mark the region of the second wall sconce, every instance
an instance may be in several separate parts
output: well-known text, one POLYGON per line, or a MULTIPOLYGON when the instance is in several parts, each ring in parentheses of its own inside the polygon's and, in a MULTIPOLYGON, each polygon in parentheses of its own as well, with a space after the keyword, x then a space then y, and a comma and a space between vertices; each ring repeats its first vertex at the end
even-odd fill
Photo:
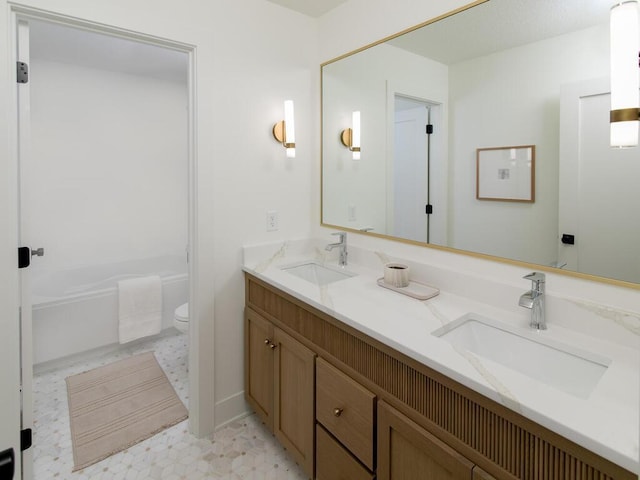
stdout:
POLYGON ((353 153, 353 160, 360 160, 361 142, 361 134, 360 111, 354 111, 352 115, 352 127, 346 129, 341 132, 341 143, 345 146, 353 153))
POLYGON ((639 39, 639 21, 638 2, 635 0, 619 1, 612 7, 610 19, 611 51, 611 102, 610 123, 611 147, 632 147, 638 145, 640 112, 640 97, 639 92, 640 84, 639 52, 640 48, 639 39))
POLYGON ((273 126, 273 137, 286 148, 286 154, 287 158, 295 158, 295 133, 294 110, 294 105, 292 100, 286 100, 284 103, 284 111, 285 119, 277 123, 273 126))

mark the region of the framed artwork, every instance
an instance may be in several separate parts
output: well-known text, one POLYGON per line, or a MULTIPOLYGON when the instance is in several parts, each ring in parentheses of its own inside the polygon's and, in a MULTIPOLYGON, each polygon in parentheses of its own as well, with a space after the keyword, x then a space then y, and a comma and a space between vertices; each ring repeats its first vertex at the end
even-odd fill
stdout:
POLYGON ((535 199, 535 145, 526 145, 522 146, 511 146, 488 148, 478 148, 476 162, 476 199, 483 200, 533 203, 535 199))

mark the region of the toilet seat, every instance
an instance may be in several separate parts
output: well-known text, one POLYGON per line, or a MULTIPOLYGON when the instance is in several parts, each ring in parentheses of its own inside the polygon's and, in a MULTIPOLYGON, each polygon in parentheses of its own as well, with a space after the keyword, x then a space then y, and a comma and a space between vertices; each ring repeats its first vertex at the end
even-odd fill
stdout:
POLYGON ((185 303, 176 308, 174 318, 181 321, 188 322, 189 318, 188 303, 185 303))
POLYGON ((185 303, 176 308, 174 315, 174 327, 183 332, 187 332, 189 323, 189 316, 188 303, 185 303))

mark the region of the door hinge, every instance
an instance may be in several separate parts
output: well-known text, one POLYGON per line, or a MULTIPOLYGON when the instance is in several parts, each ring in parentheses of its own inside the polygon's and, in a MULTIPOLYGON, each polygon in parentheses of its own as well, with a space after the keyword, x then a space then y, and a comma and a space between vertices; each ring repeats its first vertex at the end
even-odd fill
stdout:
POLYGON ((431 204, 427 204, 425 208, 425 214, 429 215, 433 213, 433 206, 431 204))
POLYGON ((15 472, 15 454, 13 448, 11 448, 0 452, 0 478, 5 479, 13 479, 15 472))
POLYGON ((32 446, 32 429, 30 428, 26 428, 28 429, 21 430, 21 451, 25 451, 26 450, 32 446))
POLYGON ((432 124, 427 124, 426 127, 426 134, 433 134, 434 128, 432 124))
POLYGON ((17 62, 17 83, 28 83, 28 66, 26 63, 22 62, 17 62))

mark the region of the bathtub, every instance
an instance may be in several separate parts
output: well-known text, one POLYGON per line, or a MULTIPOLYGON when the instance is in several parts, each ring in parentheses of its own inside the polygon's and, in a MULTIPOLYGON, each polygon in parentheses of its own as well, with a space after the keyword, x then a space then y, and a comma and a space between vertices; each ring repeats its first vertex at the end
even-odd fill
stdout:
POLYGON ((188 300, 188 278, 185 257, 181 255, 151 258, 58 271, 47 272, 34 270, 31 274, 33 341, 34 365, 94 349, 118 343, 118 302, 117 281, 125 279, 158 274, 162 280, 162 329, 172 327, 175 308, 188 300))

